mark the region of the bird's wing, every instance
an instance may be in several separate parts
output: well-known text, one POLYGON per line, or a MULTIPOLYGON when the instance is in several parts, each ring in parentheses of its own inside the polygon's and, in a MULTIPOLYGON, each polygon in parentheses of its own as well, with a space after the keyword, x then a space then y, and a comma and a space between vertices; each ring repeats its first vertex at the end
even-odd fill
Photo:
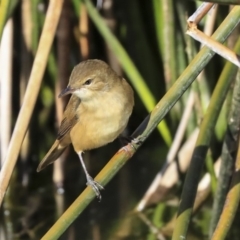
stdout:
POLYGON ((60 140, 70 131, 77 122, 79 118, 76 113, 76 111, 78 107, 81 102, 81 100, 77 97, 73 95, 72 95, 66 107, 63 115, 63 119, 60 126, 58 133, 57 139, 60 140))

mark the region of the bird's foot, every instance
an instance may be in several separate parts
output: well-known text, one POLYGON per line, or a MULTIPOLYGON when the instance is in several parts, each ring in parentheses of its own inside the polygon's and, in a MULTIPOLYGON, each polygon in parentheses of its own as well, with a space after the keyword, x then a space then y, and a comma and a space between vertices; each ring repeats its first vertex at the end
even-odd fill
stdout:
POLYGON ((136 151, 139 146, 143 143, 145 139, 143 137, 139 138, 140 137, 135 138, 129 137, 131 138, 128 138, 132 140, 126 145, 119 150, 119 151, 123 150, 128 153, 129 153, 130 158, 133 154, 131 148, 135 149, 133 150, 136 151))
POLYGON ((87 175, 86 178, 87 178, 87 182, 86 184, 87 186, 91 186, 96 195, 99 200, 100 201, 101 201, 101 197, 100 190, 104 190, 104 187, 101 185, 96 181, 94 181, 94 179, 89 175, 87 175))
POLYGON ((119 136, 119 139, 121 143, 123 146, 128 144, 134 139, 130 136, 119 136))
POLYGON ((133 138, 132 137, 131 143, 134 144, 139 145, 143 144, 144 140, 145 142, 146 137, 140 136, 141 137, 133 138))

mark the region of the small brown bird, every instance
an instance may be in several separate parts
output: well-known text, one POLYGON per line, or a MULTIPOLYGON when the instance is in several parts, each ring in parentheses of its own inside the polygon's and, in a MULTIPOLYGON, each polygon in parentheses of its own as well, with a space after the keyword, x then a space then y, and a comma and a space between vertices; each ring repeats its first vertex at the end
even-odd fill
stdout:
POLYGON ((86 176, 87 182, 93 189, 97 197, 101 199, 100 190, 104 188, 90 176, 87 170, 82 157, 83 151, 100 147, 116 139, 125 128, 127 124, 133 108, 134 102, 133 90, 123 77, 118 76, 104 61, 94 59, 81 62, 73 69, 68 86, 59 95, 60 98, 68 94, 72 94, 64 112, 63 119, 59 129, 57 138, 53 145, 41 162, 37 169, 38 172, 57 159, 71 143, 79 157, 86 176))

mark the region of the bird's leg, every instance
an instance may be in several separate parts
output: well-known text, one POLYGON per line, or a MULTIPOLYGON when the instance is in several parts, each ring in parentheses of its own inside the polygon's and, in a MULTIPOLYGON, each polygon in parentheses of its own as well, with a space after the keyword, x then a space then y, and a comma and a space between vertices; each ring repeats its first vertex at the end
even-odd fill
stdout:
POLYGON ((101 200, 101 197, 100 190, 103 190, 104 189, 103 186, 101 186, 98 182, 94 181, 94 180, 89 174, 87 170, 84 162, 82 156, 82 152, 79 152, 78 155, 82 166, 86 176, 87 181, 86 185, 87 185, 91 186, 95 193, 98 199, 101 200))

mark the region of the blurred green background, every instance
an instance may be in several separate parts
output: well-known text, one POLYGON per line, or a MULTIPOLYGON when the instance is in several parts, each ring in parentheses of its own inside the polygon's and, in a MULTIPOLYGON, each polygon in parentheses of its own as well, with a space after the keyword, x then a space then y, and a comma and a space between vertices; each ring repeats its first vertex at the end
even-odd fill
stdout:
MULTIPOLYGON (((40 239, 44 234, 85 188, 85 178, 77 156, 71 146, 61 160, 61 164, 50 166, 40 173, 36 173, 37 166, 51 146, 56 137, 62 111, 68 99, 59 100, 56 96, 67 85, 70 72, 76 64, 85 59, 94 58, 105 60, 120 75, 124 76, 135 89, 135 106, 127 128, 124 133, 125 136, 130 136, 170 88, 199 51, 200 44, 185 34, 187 27, 187 19, 201 3, 196 1, 158 0, 114 0, 106 0, 96 9, 96 2, 73 0, 65 0, 60 20, 50 54, 38 98, 24 142, 3 204, 0 210, 0 239, 40 239)), ((193 132, 201 123, 213 92, 226 62, 223 58, 215 55, 199 77, 179 100, 132 158, 111 181, 102 192, 102 202, 94 200, 60 238, 72 240, 77 239, 89 240, 112 239, 170 239, 174 226, 170 222, 177 210, 186 171, 179 171, 176 182, 169 188, 159 190, 146 205, 141 215, 134 210, 165 162, 189 99, 190 93, 194 92, 194 101, 192 109, 175 155, 173 160, 179 160, 178 150, 189 140, 193 132)), ((5 84, 10 84, 11 90, 10 126, 12 131, 18 115, 38 45, 49 1, 37 0, 9 0, 7 20, 11 21, 13 34, 11 79, 1 79, 1 87, 5 84)), ((233 83, 225 98, 213 135, 207 157, 208 162, 204 168, 204 172, 211 171, 212 183, 205 198, 193 215, 188 234, 188 239, 208 239, 216 184, 215 174, 211 170, 215 161, 220 157, 230 111, 233 83)), ((124 143, 118 139, 111 144, 84 154, 85 161, 92 176, 96 175, 124 143)), ((203 31, 211 24, 213 32, 222 22, 230 11, 230 5, 220 5, 199 23, 198 28, 203 31)), ((239 217, 237 217, 228 235, 228 239, 239 239, 239 217)), ((226 44, 232 50, 239 37, 239 29, 229 37, 226 44)), ((189 147, 189 152, 194 146, 194 140, 189 147)), ((173 175, 169 174, 165 177, 170 180, 173 175)), ((1 49, 1 61, 5 58, 1 49)), ((237 76, 235 67, 233 75, 237 76)), ((0 8, 4 8, 2 0, 0 8)), ((1 97, 1 103, 5 100, 1 97)))

